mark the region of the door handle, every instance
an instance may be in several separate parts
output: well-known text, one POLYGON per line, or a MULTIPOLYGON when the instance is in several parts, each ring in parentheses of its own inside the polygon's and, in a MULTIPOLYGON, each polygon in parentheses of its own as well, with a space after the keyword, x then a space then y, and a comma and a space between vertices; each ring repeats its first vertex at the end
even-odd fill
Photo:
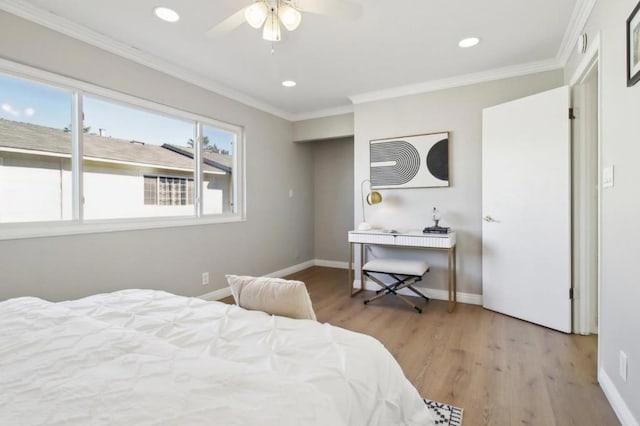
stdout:
POLYGON ((487 215, 482 219, 486 222, 490 223, 494 223, 499 222, 493 218, 489 215, 487 215))

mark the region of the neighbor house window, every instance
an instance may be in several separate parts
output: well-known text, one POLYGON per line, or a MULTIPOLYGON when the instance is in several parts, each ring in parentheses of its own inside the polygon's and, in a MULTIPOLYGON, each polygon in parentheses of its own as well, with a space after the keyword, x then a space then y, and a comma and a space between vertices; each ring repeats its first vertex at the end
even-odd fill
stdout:
MULTIPOLYGON (((61 77, 47 73, 48 84, 44 84, 12 76, 0 75, 0 223, 69 221, 74 226, 80 226, 93 220, 125 219, 159 217, 204 218, 222 214, 237 218, 241 212, 237 200, 244 198, 237 193, 244 183, 240 165, 242 129, 238 127, 61 77)), ((16 64, 31 75, 39 75, 39 71, 16 64)), ((0 239, 4 235, 0 224, 0 239)))
POLYGON ((72 137, 69 128, 71 124, 72 96, 70 92, 10 77, 0 76, 0 173, 0 223, 16 222, 60 221, 72 219, 71 166, 72 137))
POLYGON ((154 176, 144 176, 144 205, 158 205, 158 185, 157 183, 158 177, 154 176))
POLYGON ((163 176, 144 176, 144 193, 145 205, 165 205, 169 206, 186 205, 194 205, 194 183, 193 179, 189 179, 163 176))

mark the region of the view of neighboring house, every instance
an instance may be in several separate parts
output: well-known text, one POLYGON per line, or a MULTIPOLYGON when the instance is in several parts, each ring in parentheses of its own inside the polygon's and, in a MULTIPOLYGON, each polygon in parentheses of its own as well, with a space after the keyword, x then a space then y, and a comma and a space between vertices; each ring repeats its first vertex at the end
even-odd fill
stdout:
MULTIPOLYGON (((84 214, 86 219, 130 218, 193 215, 195 194, 193 148, 168 145, 161 146, 85 133, 83 138, 84 170, 84 214)), ((72 218, 71 133, 63 130, 8 120, 0 119, 0 222, 18 222, 68 220, 72 218)), ((231 211, 233 157, 208 151, 203 156, 203 214, 219 214, 231 211)))
MULTIPOLYGON (((210 147, 206 146, 202 154, 202 161, 204 165, 227 173, 227 178, 208 179, 205 173, 205 188, 203 192, 205 199, 205 206, 209 203, 215 204, 218 200, 212 200, 208 202, 208 194, 213 194, 213 191, 218 189, 222 190, 222 202, 223 210, 208 213, 208 214, 223 213, 231 212, 233 205, 232 197, 233 193, 233 176, 232 172, 233 166, 233 156, 213 151, 210 147)), ((191 146, 179 146, 167 144, 163 144, 162 147, 192 159, 194 158, 193 149, 191 146)))

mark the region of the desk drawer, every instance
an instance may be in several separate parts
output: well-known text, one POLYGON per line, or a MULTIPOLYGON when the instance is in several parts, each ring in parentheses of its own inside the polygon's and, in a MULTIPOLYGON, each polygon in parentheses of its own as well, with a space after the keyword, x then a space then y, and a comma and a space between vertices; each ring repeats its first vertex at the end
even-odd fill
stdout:
POLYGON ((395 245, 394 241, 395 239, 394 235, 369 234, 349 233, 349 242, 358 243, 374 244, 378 244, 395 245))
POLYGON ((395 244, 398 245, 416 247, 448 248, 452 247, 454 241, 449 237, 410 236, 400 235, 396 237, 395 244))

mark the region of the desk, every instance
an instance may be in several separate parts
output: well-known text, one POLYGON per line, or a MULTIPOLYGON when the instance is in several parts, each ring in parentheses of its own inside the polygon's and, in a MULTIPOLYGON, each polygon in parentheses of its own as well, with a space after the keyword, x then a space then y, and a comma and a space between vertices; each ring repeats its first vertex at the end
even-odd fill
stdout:
POLYGON ((349 284, 351 297, 363 290, 365 283, 361 283, 361 288, 353 292, 353 248, 354 244, 360 244, 360 270, 364 264, 365 246, 369 245, 399 247, 441 250, 446 250, 448 254, 448 298, 449 302, 448 311, 452 312, 457 304, 456 285, 456 233, 451 233, 441 236, 424 234, 420 231, 401 233, 392 233, 375 230, 367 231, 354 230, 348 232, 349 251, 350 255, 349 264, 349 284))

